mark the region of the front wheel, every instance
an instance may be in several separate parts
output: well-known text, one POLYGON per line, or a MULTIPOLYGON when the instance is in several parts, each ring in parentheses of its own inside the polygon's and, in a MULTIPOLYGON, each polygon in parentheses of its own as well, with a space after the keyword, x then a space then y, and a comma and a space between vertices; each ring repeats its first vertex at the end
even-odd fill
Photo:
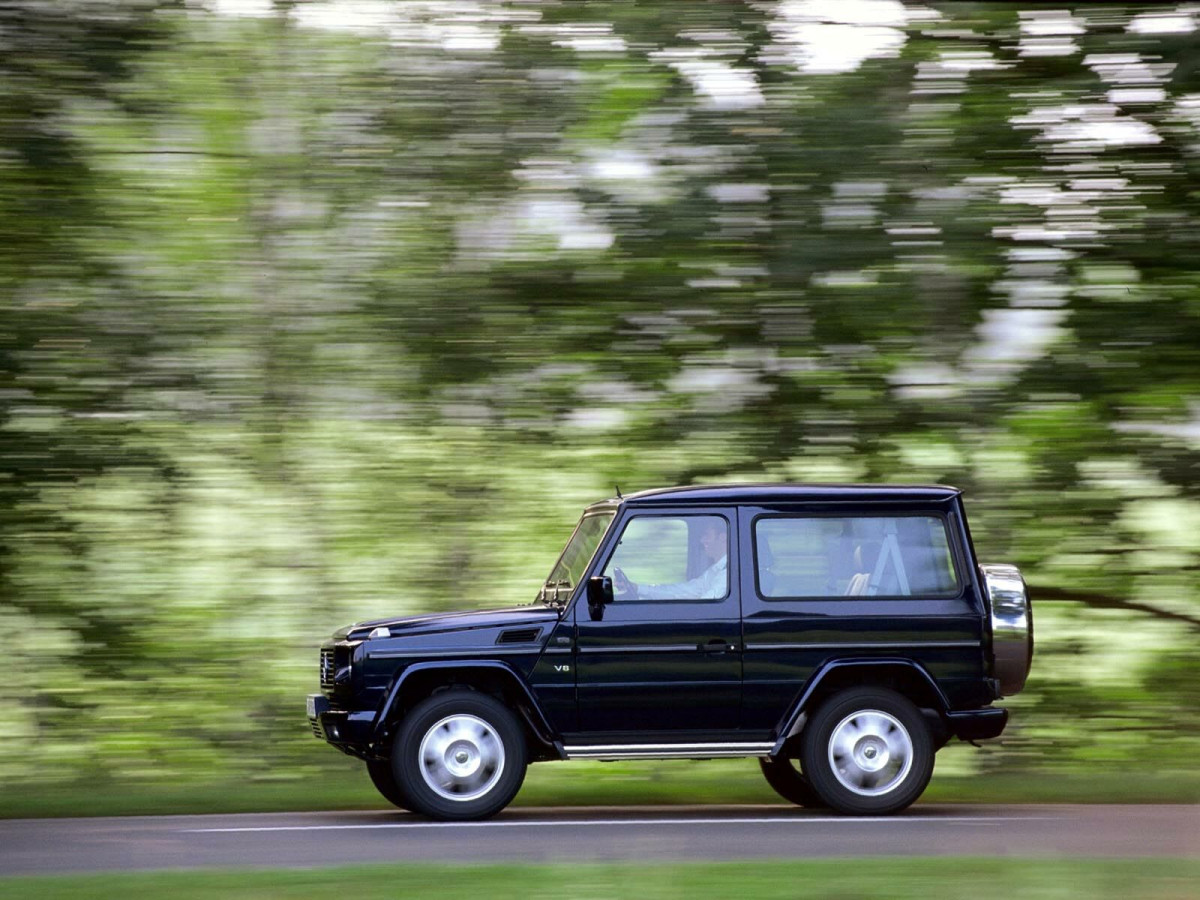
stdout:
POLYGON ((922 794, 933 772, 934 750, 928 727, 917 708, 905 697, 889 689, 864 687, 846 690, 828 699, 817 711, 803 734, 801 748, 802 767, 816 793, 835 811, 855 815, 879 815, 897 812, 911 805, 922 794))
POLYGON ((369 776, 373 784, 383 797, 398 808, 406 810, 410 809, 410 802, 402 793, 395 779, 390 760, 367 760, 366 765, 369 776))
POLYGON ((820 808, 825 806, 808 779, 798 768, 795 760, 784 758, 773 759, 764 757, 759 759, 760 768, 767 782, 783 799, 800 806, 808 808, 820 808))
POLYGON ((392 768, 397 784, 413 810, 439 820, 467 820, 487 818, 503 809, 517 793, 524 779, 528 753, 522 727, 511 711, 491 696, 463 689, 436 694, 418 704, 406 715, 393 744, 392 768))

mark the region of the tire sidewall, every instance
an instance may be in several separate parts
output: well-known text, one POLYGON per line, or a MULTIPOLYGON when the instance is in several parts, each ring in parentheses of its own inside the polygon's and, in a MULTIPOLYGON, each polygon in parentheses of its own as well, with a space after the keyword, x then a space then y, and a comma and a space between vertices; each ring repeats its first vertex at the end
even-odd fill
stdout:
POLYGON ((400 791, 413 811, 441 820, 470 820, 490 817, 508 805, 523 783, 527 762, 527 751, 524 733, 515 715, 504 705, 490 696, 475 691, 457 690, 436 694, 417 704, 404 718, 394 741, 392 755, 392 771, 400 791), (487 723, 503 744, 504 767, 498 780, 486 794, 470 800, 453 800, 440 796, 429 787, 422 774, 419 757, 421 741, 430 727, 445 717, 457 714, 465 714, 477 717, 487 723))
POLYGON ((369 777, 380 795, 395 806, 404 810, 409 810, 411 802, 403 794, 399 786, 396 782, 390 761, 378 760, 368 760, 366 765, 369 777))
POLYGON ((808 808, 820 808, 826 806, 805 775, 796 769, 792 759, 780 757, 775 759, 759 758, 760 768, 770 787, 782 798, 794 804, 808 808))
POLYGON ((929 730, 921 714, 914 704, 901 694, 885 688, 853 688, 833 696, 820 707, 804 733, 801 745, 801 755, 804 772, 817 794, 836 812, 853 815, 881 815, 897 812, 911 805, 924 791, 932 774, 935 753, 929 730), (912 745, 912 764, 903 781, 891 791, 879 796, 866 796, 855 793, 839 781, 829 761, 829 742, 837 725, 857 711, 878 710, 895 717, 908 732, 912 745))

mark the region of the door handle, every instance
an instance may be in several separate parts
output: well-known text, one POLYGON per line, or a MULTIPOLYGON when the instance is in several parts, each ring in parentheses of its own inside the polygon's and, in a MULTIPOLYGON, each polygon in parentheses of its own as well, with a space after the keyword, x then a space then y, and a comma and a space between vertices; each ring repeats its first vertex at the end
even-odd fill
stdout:
POLYGON ((709 654, 718 654, 737 650, 736 644, 728 643, 722 639, 713 639, 701 645, 697 648, 709 654))

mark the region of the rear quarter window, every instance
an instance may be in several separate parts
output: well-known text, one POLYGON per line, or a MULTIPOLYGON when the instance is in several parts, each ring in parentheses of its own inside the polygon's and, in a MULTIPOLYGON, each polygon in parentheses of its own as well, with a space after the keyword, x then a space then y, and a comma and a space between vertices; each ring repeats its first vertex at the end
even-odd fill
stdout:
POLYGON ((755 569, 760 596, 769 599, 847 596, 909 597, 950 597, 959 594, 960 582, 955 569, 944 518, 934 515, 906 515, 900 516, 793 517, 789 516, 761 517, 754 522, 755 569))

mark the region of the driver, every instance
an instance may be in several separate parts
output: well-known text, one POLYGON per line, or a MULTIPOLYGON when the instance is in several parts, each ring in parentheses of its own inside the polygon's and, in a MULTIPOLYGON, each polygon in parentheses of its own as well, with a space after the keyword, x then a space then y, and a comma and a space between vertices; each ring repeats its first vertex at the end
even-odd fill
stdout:
POLYGON ((719 599, 725 595, 727 587, 727 544, 724 522, 719 519, 712 519, 703 525, 699 540, 704 559, 709 564, 702 573, 688 581, 670 584, 637 584, 631 581, 619 567, 613 570, 615 588, 618 593, 630 595, 625 599, 719 599))

